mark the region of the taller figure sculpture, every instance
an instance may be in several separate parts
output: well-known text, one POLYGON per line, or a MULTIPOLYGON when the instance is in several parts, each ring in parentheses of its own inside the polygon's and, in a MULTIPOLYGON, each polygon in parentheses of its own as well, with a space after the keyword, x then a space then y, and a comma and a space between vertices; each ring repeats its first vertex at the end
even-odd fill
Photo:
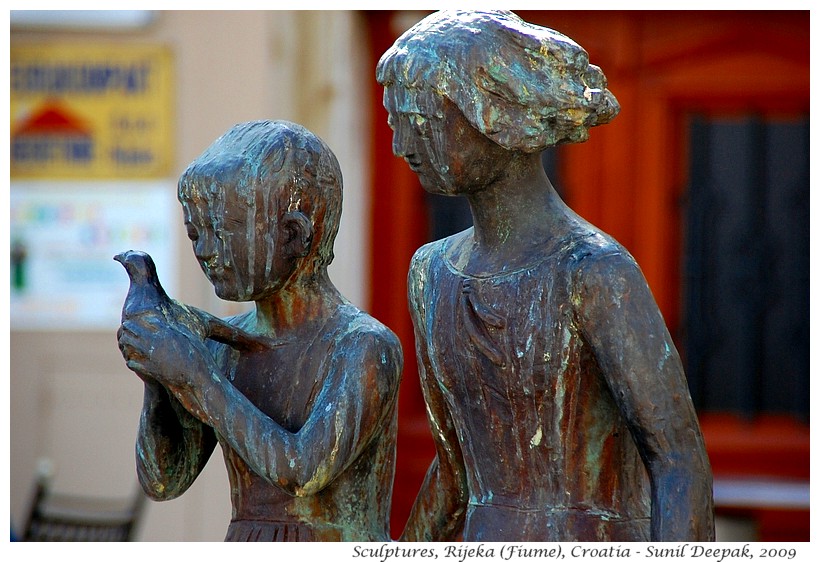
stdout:
POLYGON ((711 471, 681 363, 658 307, 636 262, 620 244, 570 210, 559 197, 542 168, 541 152, 550 146, 587 140, 589 128, 612 120, 620 109, 599 68, 589 64, 587 53, 566 35, 527 23, 511 12, 435 12, 402 35, 381 59, 376 69, 393 133, 393 152, 406 160, 428 192, 467 198, 475 226, 420 248, 413 258, 408 283, 421 377, 437 451, 402 538, 406 540, 464 540, 543 541, 714 540, 711 471))

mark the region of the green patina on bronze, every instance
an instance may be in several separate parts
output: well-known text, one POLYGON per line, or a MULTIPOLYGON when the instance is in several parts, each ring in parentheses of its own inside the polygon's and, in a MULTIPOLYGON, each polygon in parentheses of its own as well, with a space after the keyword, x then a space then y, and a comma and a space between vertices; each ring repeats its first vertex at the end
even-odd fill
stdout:
POLYGON ((641 271, 624 247, 566 207, 544 173, 539 153, 551 146, 587 140, 590 128, 612 120, 620 110, 601 70, 590 63, 586 52, 565 35, 526 23, 510 12, 442 11, 429 16, 407 31, 382 57, 376 70, 394 133, 393 152, 406 160, 428 192, 467 198, 473 216, 473 228, 419 248, 411 263, 408 285, 421 380, 437 452, 401 539, 412 540, 525 541, 701 541, 714 539, 711 473, 680 360, 641 271))
POLYGON ((403 35, 381 58, 376 78, 385 88, 385 98, 398 96, 405 101, 391 100, 400 111, 416 112, 425 102, 413 103, 419 92, 429 92, 452 101, 473 126, 502 146, 527 151, 540 151, 546 146, 587 140, 589 127, 606 123, 619 113, 619 103, 607 88, 605 77, 599 68, 590 64, 587 52, 571 39, 557 32, 527 23, 511 13, 500 13, 444 11, 428 17, 403 35))
POLYGON ((128 366, 145 381, 145 395, 137 442, 137 471, 146 494, 157 500, 173 499, 188 490, 219 442, 226 462, 231 486, 232 518, 225 540, 389 541, 389 517, 395 460, 397 395, 403 356, 397 339, 391 331, 348 302, 331 283, 327 274, 341 210, 341 173, 334 155, 320 139, 299 125, 281 121, 258 121, 237 125, 214 142, 180 177, 179 196, 195 256, 219 297, 256 304, 252 311, 225 321, 170 299, 161 288, 149 256, 133 251, 118 256, 133 280, 124 305, 119 344, 128 366))

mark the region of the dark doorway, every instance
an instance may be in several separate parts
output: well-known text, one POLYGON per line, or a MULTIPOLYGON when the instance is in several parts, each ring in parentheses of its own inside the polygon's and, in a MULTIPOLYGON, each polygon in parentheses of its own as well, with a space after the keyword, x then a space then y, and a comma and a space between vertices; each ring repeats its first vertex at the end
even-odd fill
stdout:
POLYGON ((748 417, 765 413, 789 413, 808 419, 809 403, 809 116, 788 119, 747 116, 740 118, 714 118, 695 115, 690 122, 690 182, 683 221, 686 227, 683 269, 683 353, 692 396, 699 411, 734 412, 748 417))

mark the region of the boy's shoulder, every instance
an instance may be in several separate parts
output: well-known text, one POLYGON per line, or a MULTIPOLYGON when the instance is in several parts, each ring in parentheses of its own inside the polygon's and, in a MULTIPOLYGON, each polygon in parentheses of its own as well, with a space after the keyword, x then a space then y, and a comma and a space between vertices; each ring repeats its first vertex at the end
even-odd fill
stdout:
MULTIPOLYGON (((380 373, 391 378, 397 384, 400 379, 403 362, 403 351, 400 341, 394 332, 375 318, 351 304, 347 303, 340 308, 334 327, 329 330, 333 332, 332 336, 335 342, 335 356, 361 362, 365 365, 375 365, 380 373)), ((362 369, 361 373, 365 373, 369 369, 362 369)))
POLYGON ((368 336, 374 340, 382 342, 386 345, 400 347, 399 339, 392 330, 374 317, 350 303, 346 302, 340 306, 337 315, 336 330, 345 333, 343 335, 357 336, 357 339, 368 336))

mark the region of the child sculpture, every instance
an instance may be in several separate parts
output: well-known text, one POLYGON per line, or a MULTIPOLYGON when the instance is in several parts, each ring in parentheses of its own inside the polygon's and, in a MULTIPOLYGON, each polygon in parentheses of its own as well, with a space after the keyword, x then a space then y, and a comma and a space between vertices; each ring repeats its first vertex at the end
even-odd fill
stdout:
MULTIPOLYGON (((338 161, 324 142, 301 126, 283 121, 256 121, 235 126, 217 140, 181 175, 178 193, 194 253, 217 295, 226 300, 255 302, 255 310, 228 320, 229 327, 169 299, 153 307, 125 305, 118 341, 127 365, 145 381, 145 395, 137 442, 137 472, 147 495, 159 501, 178 497, 192 484, 219 442, 223 450, 231 485, 232 517, 225 540, 332 541, 389 541, 389 512, 395 460, 396 408, 402 361, 400 344, 392 332, 343 298, 326 274, 341 213, 342 181, 338 161)), ((131 254, 117 257, 125 263, 144 258, 131 254)))
POLYGON ((641 271, 623 246, 572 212, 558 197, 542 167, 540 153, 549 146, 587 140, 589 127, 609 122, 620 110, 600 69, 589 64, 587 53, 565 35, 527 23, 510 12, 453 12, 433 13, 402 35, 381 59, 376 70, 393 133, 393 152, 406 160, 427 192, 466 197, 473 215, 473 228, 421 247, 412 260, 408 285, 422 383, 437 451, 401 539, 489 541, 706 541, 714 538, 711 472, 679 357, 641 271))

